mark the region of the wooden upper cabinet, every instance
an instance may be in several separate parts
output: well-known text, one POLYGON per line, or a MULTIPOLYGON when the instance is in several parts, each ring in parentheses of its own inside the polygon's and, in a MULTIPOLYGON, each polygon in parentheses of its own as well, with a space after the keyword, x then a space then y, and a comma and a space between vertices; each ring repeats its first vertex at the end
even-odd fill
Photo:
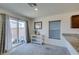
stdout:
POLYGON ((71 18, 71 27, 74 28, 79 28, 79 15, 73 15, 71 18))

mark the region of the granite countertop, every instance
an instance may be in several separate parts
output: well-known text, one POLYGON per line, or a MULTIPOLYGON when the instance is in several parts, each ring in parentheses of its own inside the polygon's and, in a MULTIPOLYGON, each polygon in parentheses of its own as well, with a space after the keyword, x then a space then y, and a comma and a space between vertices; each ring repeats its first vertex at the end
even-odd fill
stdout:
POLYGON ((63 33, 63 35, 66 39, 69 43, 70 42, 73 47, 79 52, 79 34, 66 33, 63 33))

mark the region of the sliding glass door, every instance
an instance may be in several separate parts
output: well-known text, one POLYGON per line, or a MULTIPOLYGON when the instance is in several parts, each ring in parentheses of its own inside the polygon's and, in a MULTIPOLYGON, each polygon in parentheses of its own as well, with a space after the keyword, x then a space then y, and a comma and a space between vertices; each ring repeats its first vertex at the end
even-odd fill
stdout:
POLYGON ((12 41, 11 39, 12 47, 14 47, 20 44, 26 43, 26 22, 24 21, 19 20, 12 18, 10 20, 10 27, 11 33, 11 37, 12 41))

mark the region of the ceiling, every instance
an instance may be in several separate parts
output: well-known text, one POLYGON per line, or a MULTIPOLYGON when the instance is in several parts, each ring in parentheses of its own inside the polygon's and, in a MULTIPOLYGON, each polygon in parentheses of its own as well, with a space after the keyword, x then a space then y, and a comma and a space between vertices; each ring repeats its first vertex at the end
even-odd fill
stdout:
POLYGON ((25 16, 33 18, 42 16, 46 16, 55 14, 66 13, 64 12, 78 11, 79 9, 79 4, 77 3, 37 3, 37 6, 35 7, 31 7, 26 3, 0 3, 0 8, 2 8, 11 12, 13 12, 23 16, 25 16), (38 8, 38 11, 35 11, 34 8, 38 8))

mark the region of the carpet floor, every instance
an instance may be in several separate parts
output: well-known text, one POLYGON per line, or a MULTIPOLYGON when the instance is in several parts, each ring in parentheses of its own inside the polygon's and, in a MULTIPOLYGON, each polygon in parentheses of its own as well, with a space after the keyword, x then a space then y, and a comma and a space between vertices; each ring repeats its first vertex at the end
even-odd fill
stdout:
POLYGON ((31 44, 24 44, 17 47, 13 49, 9 52, 4 55, 70 55, 69 51, 65 48, 63 47, 56 46, 52 45, 43 45, 35 44, 29 43, 31 44))

